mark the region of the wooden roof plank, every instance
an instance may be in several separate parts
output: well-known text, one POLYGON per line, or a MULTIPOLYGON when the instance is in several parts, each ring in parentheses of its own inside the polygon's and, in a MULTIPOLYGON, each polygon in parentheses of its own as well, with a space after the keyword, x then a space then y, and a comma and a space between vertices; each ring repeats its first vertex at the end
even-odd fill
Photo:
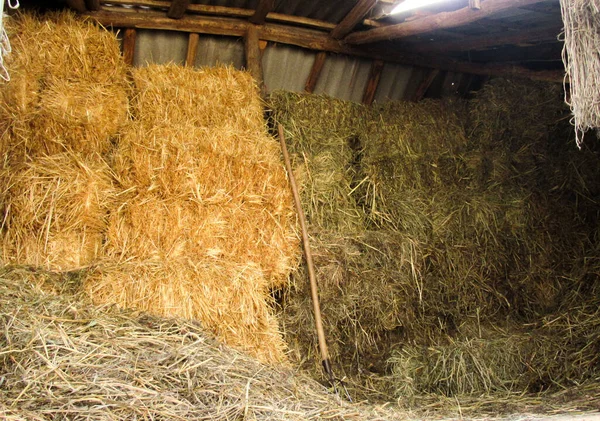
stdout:
MULTIPOLYGON (((267 23, 259 27, 259 37, 263 40, 298 46, 307 49, 337 53, 429 68, 437 68, 450 71, 486 75, 493 75, 516 76, 540 80, 546 80, 558 82, 563 80, 564 72, 556 71, 535 71, 512 65, 484 65, 459 61, 441 56, 424 56, 412 53, 371 48, 365 49, 354 47, 333 39, 325 32, 311 29, 294 27, 271 23, 267 23)), ((171 30, 185 32, 194 32, 206 34, 244 37, 250 24, 248 20, 207 16, 187 15, 178 20, 169 19, 163 13, 147 11, 143 12, 111 11, 99 10, 101 11, 87 13, 103 25, 124 28, 171 30)))
POLYGON ((268 13, 272 12, 275 6, 275 0, 260 0, 258 5, 254 13, 250 18, 250 22, 254 24, 261 25, 265 23, 265 20, 268 13))
POLYGON ((432 32, 436 30, 456 27, 477 21, 483 18, 491 16, 502 11, 538 3, 545 0, 486 0, 481 3, 481 9, 477 10, 466 7, 450 12, 443 12, 406 22, 349 34, 344 40, 349 44, 366 44, 386 40, 397 39, 413 35, 432 32))
POLYGON ((356 25, 362 20, 377 3, 377 0, 358 0, 358 1, 348 14, 344 18, 331 32, 331 36, 335 39, 341 39, 353 30, 356 25))

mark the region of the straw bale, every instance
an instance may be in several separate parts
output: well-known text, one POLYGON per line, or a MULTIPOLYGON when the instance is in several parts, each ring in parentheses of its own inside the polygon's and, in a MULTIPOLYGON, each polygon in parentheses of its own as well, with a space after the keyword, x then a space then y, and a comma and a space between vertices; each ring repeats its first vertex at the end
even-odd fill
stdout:
POLYGON ((40 155, 63 152, 67 150, 89 154, 106 152, 121 125, 127 120, 129 91, 126 78, 127 70, 121 56, 119 44, 114 34, 99 28, 92 21, 83 19, 70 12, 59 12, 40 16, 29 13, 21 13, 10 19, 7 28, 13 51, 7 58, 7 67, 11 75, 11 82, 0 84, 0 114, 15 128, 3 134, 2 150, 15 156, 14 161, 18 162, 25 155, 40 155))
POLYGON ((242 418, 268 421, 281 420, 313 420, 326 418, 337 420, 399 420, 407 417, 390 408, 341 402, 321 385, 286 368, 267 367, 254 359, 217 343, 196 323, 179 318, 161 318, 135 312, 93 307, 80 296, 67 293, 57 295, 42 293, 35 285, 35 277, 46 283, 56 277, 56 284, 71 283, 71 278, 16 268, 4 269, 0 271, 0 364, 3 382, 0 392, 0 416, 7 419, 45 420, 58 418, 127 420, 140 418, 151 419, 174 419, 223 421, 242 418))
POLYGON ((108 211, 114 201, 116 192, 109 167, 100 157, 87 160, 72 154, 57 154, 26 163, 17 168, 5 168, 1 177, 4 214, 2 238, 3 259, 7 262, 37 265, 58 270, 67 270, 91 264, 95 259, 103 246, 103 233, 106 228, 106 220, 108 211))
MULTIPOLYGON (((199 69, 171 65, 153 65, 133 69, 132 73, 136 94, 132 104, 134 117, 144 123, 151 126, 165 122, 170 125, 191 124, 200 127, 209 127, 215 130, 222 130, 232 126, 240 136, 248 134, 265 133, 262 104, 256 84, 249 73, 237 71, 232 67, 210 67, 199 69)), ((255 144, 254 148, 247 151, 250 155, 255 151, 260 151, 261 144, 255 144)))
POLYGON ((162 316, 175 316, 200 321, 204 327, 230 346, 244 351, 266 363, 275 364, 285 361, 285 346, 279 331, 277 321, 271 313, 271 306, 267 280, 258 266, 250 264, 243 266, 209 257, 191 262, 187 259, 171 257, 167 259, 152 261, 137 260, 112 267, 104 265, 85 279, 85 289, 96 303, 115 303, 125 308, 131 308, 162 316))
POLYGON ((303 207, 310 224, 325 230, 336 230, 348 232, 365 230, 365 215, 355 190, 362 180, 362 176, 358 170, 361 151, 361 137, 363 130, 363 121, 368 115, 368 109, 352 102, 339 100, 325 96, 291 93, 282 91, 271 93, 268 106, 272 109, 272 120, 284 126, 286 139, 295 176, 299 181, 303 207))

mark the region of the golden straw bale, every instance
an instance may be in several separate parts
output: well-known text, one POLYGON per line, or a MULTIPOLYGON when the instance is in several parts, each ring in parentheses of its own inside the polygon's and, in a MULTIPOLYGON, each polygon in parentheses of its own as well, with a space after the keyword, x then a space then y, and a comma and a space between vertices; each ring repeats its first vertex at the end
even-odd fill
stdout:
POLYGON ((278 330, 277 321, 270 311, 270 298, 267 292, 267 281, 259 267, 252 265, 239 265, 208 258, 193 263, 185 259, 174 259, 152 262, 125 263, 114 267, 106 266, 92 273, 84 281, 85 289, 96 303, 113 302, 125 307, 139 309, 156 315, 175 316, 199 320, 203 326, 229 345, 245 351, 266 363, 280 363, 285 361, 284 343, 278 330))
POLYGON ((154 125, 164 121, 172 125, 191 123, 199 127, 223 128, 230 126, 238 133, 265 132, 262 105, 256 84, 249 73, 237 71, 232 67, 216 67, 196 69, 174 65, 150 65, 146 67, 133 69, 132 72, 136 95, 133 101, 134 116, 146 124, 154 125))
POLYGON ((52 79, 40 94, 39 110, 31 120, 32 138, 29 142, 29 148, 31 153, 53 154, 69 150, 83 154, 106 153, 112 145, 111 139, 128 119, 128 99, 127 92, 123 85, 113 84, 101 85, 95 82, 52 79))
POLYGON ((4 217, 2 245, 3 257, 6 262, 44 266, 50 269, 65 270, 90 264, 97 256, 102 246, 107 214, 116 194, 108 165, 98 157, 93 160, 85 160, 73 154, 58 154, 22 164, 19 168, 4 169, 1 178, 4 202, 4 217))
POLYGON ((90 20, 81 19, 69 11, 38 16, 28 13, 21 13, 8 20, 7 29, 14 50, 7 58, 6 62, 12 81, 0 85, 0 112, 14 128, 5 134, 1 151, 14 155, 13 161, 26 154, 37 155, 62 152, 69 150, 85 153, 106 152, 110 145, 111 139, 128 117, 128 95, 127 69, 120 53, 119 43, 115 35, 97 26, 90 20))

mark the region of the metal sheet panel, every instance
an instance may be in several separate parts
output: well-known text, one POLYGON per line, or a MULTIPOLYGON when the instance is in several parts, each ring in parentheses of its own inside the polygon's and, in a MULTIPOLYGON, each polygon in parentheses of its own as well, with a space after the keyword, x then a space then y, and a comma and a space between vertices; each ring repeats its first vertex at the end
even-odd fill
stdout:
POLYGON ((240 70, 244 65, 244 49, 243 40, 235 37, 223 37, 200 35, 196 59, 194 64, 196 67, 205 66, 230 65, 240 70))
POLYGON ((184 64, 187 51, 188 38, 187 34, 173 31, 143 30, 138 30, 136 40, 136 44, 133 62, 134 66, 143 66, 149 64, 163 64, 172 62, 178 64, 184 64))
POLYGON ((386 63, 383 69, 378 87, 375 96, 375 101, 380 102, 384 102, 392 100, 401 100, 405 98, 406 89, 413 72, 413 67, 404 65, 390 63, 386 63))
POLYGON ((283 90, 299 92, 304 90, 305 84, 315 59, 316 53, 299 48, 289 46, 268 44, 263 57, 263 76, 265 85, 267 92, 271 92, 275 90, 283 90))
POLYGON ((367 82, 370 70, 371 64, 369 60, 360 59, 342 55, 328 55, 318 82, 315 88, 315 93, 320 94, 326 94, 330 96, 346 100, 361 102, 365 86, 367 82))

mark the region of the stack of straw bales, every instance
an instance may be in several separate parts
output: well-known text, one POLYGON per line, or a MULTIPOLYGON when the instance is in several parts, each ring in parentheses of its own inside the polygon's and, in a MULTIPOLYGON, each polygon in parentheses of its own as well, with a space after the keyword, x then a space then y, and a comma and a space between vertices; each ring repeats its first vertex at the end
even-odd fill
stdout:
POLYGON ((12 81, 0 85, 0 121, 3 126, 0 147, 3 157, 1 181, 3 218, 2 233, 2 258, 7 263, 30 264, 58 270, 70 270, 91 264, 97 259, 102 247, 108 212, 116 194, 110 169, 104 160, 120 127, 126 122, 128 115, 128 92, 125 66, 121 57, 117 39, 112 33, 98 29, 93 23, 79 20, 71 13, 59 13, 40 18, 31 14, 21 14, 9 19, 6 25, 14 51, 6 58, 12 81))
POLYGON ((107 258, 123 263, 114 268, 106 267, 86 281, 86 287, 96 302, 112 302, 162 315, 175 315, 197 319, 229 344, 248 351, 263 361, 278 362, 285 360, 284 344, 279 333, 277 322, 270 309, 270 289, 285 284, 299 251, 292 200, 285 173, 280 160, 278 143, 267 135, 260 98, 250 75, 225 67, 197 70, 168 65, 133 69, 133 80, 136 93, 132 112, 134 120, 125 128, 112 158, 115 171, 124 191, 122 204, 110 214, 106 246, 107 258))
MULTIPOLYGON (((353 198, 364 225, 345 230, 330 224, 328 233, 311 221, 318 279, 323 303, 323 316, 336 362, 357 381, 368 385, 373 373, 381 377, 380 387, 394 389, 397 396, 458 395, 536 392, 595 381, 597 360, 588 349, 597 347, 600 331, 594 326, 592 309, 598 301, 597 261, 596 203, 600 193, 598 154, 588 149, 581 154, 564 136, 565 119, 558 86, 494 79, 470 104, 428 101, 417 104, 391 103, 357 111, 365 119, 359 124, 351 120, 341 132, 359 146, 335 171, 344 172, 351 167, 350 178, 340 189, 353 198), (573 320, 575 335, 552 327, 551 320, 573 320), (586 310, 567 312, 582 305, 586 310)), ((277 93, 272 104, 285 108, 274 112, 289 132, 290 149, 311 167, 310 129, 299 125, 295 115, 308 102, 316 119, 319 102, 330 109, 331 98, 277 93)), ((293 290, 284 296, 282 317, 290 343, 299 356, 315 351, 307 301, 293 290)), ((307 208, 320 206, 319 201, 311 200, 312 180, 308 177, 303 188, 307 208)), ((297 277, 297 285, 306 285, 303 277, 297 277)))

